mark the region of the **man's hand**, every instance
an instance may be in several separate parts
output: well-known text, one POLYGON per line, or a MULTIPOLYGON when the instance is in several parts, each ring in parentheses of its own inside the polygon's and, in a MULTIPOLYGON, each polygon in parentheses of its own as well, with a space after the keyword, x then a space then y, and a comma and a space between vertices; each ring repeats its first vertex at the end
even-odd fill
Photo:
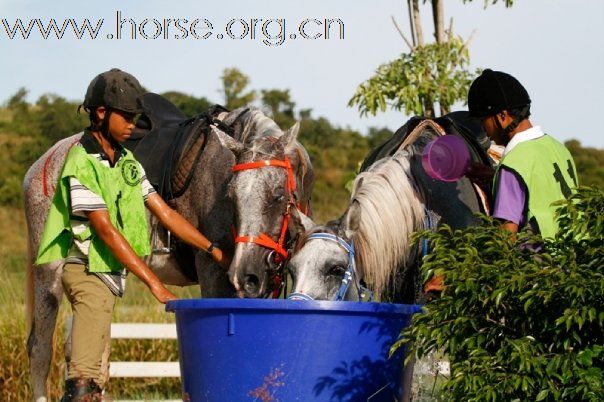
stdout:
POLYGON ((213 248, 211 255, 214 261, 218 264, 226 271, 228 271, 230 266, 231 260, 232 259, 223 252, 223 251, 218 248, 213 248))
POLYGON ((495 171, 492 167, 481 164, 482 163, 475 162, 470 165, 466 170, 465 175, 468 179, 482 187, 490 185, 492 183, 495 171))
POLYGON ((168 301, 177 299, 177 297, 173 294, 162 284, 158 282, 158 283, 149 286, 151 291, 154 296, 159 302, 164 304, 168 301))
MULTIPOLYGON (((171 209, 157 193, 153 193, 147 198, 146 205, 149 210, 159 219, 163 226, 174 234, 186 243, 201 250, 206 251, 212 246, 212 242, 208 239, 196 228, 175 210, 171 209)), ((214 248, 210 254, 214 261, 220 265, 223 269, 228 270, 231 262, 231 258, 218 248, 214 248)))

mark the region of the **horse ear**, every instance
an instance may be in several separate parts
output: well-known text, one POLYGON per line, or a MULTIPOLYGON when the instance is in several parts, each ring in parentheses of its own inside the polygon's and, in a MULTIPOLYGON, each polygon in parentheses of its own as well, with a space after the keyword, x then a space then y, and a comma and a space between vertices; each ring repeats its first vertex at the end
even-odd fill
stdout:
POLYGON ((230 136, 221 130, 215 127, 212 127, 211 133, 215 134, 222 145, 223 146, 233 152, 233 153, 237 158, 244 150, 244 144, 241 142, 230 136))
POLYGON ((287 154, 288 153, 287 151, 291 148, 295 141, 299 132, 300 123, 296 122, 293 126, 284 133, 279 140, 279 142, 283 147, 287 154))
POLYGON ((290 237, 295 238, 301 234, 307 232, 317 225, 312 221, 312 219, 303 213, 296 207, 291 209, 291 214, 290 237))
POLYGON ((342 221, 345 235, 350 240, 358 230, 360 225, 361 214, 361 210, 359 202, 355 199, 353 199, 350 204, 348 209, 342 221))

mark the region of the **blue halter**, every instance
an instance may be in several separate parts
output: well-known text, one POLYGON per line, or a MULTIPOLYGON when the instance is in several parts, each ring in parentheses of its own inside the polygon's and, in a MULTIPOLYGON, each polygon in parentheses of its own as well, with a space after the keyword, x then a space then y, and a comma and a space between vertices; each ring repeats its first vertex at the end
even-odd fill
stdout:
MULTIPOLYGON (((342 282, 334 299, 334 301, 342 301, 344 299, 354 275, 356 274, 355 259, 355 250, 353 241, 351 240, 350 244, 340 237, 329 233, 314 233, 309 236, 307 240, 319 239, 332 241, 337 243, 348 252, 348 265, 343 277, 342 282)), ((302 293, 293 293, 287 298, 293 300, 314 300, 309 296, 302 293)))

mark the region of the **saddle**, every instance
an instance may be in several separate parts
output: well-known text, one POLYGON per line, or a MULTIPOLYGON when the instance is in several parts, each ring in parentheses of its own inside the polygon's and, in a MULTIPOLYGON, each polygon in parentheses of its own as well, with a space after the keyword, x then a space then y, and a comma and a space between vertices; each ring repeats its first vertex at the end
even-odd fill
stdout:
POLYGON ((211 124, 219 124, 222 130, 231 133, 230 128, 220 123, 217 118, 218 114, 229 111, 220 105, 214 105, 204 112, 194 117, 189 118, 167 99, 155 93, 146 93, 141 100, 143 112, 137 123, 132 135, 123 145, 132 151, 135 157, 141 164, 145 170, 147 178, 161 196, 166 200, 177 198, 187 189, 196 166, 205 147, 207 137, 211 124))
MULTIPOLYGON (((472 162, 492 167, 498 159, 490 150, 491 144, 490 140, 479 123, 469 117, 469 112, 460 110, 435 119, 430 119, 422 117, 413 117, 394 133, 392 137, 371 151, 361 165, 361 172, 366 170, 379 159, 393 155, 399 149, 408 145, 414 141, 424 128, 429 128, 441 135, 448 134, 456 135, 462 138, 468 146, 472 162)), ((488 215, 492 204, 491 194, 473 183, 473 186, 483 211, 488 215)))
POLYGON ((472 161, 482 163, 491 167, 491 161, 487 153, 490 145, 490 140, 479 124, 469 117, 469 112, 465 111, 460 111, 451 113, 441 117, 433 119, 429 119, 422 117, 413 117, 395 132, 392 137, 371 151, 362 164, 361 171, 365 171, 370 166, 378 160, 388 156, 392 156, 405 142, 409 137, 421 123, 427 120, 431 120, 443 129, 445 134, 451 134, 459 136, 466 142, 470 151, 472 161))

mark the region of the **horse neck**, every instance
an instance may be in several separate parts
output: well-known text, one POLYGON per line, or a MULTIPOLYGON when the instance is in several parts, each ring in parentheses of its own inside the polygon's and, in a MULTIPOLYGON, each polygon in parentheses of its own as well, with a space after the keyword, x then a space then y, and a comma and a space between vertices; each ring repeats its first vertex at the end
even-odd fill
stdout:
POLYGON ((357 177, 351 199, 359 202, 360 214, 359 227, 354 236, 357 262, 361 275, 378 295, 390 291, 394 283, 393 278, 398 268, 407 264, 413 254, 412 249, 411 235, 423 227, 424 205, 416 192, 410 175, 409 162, 410 154, 399 151, 395 156, 378 162, 368 170, 357 177))

